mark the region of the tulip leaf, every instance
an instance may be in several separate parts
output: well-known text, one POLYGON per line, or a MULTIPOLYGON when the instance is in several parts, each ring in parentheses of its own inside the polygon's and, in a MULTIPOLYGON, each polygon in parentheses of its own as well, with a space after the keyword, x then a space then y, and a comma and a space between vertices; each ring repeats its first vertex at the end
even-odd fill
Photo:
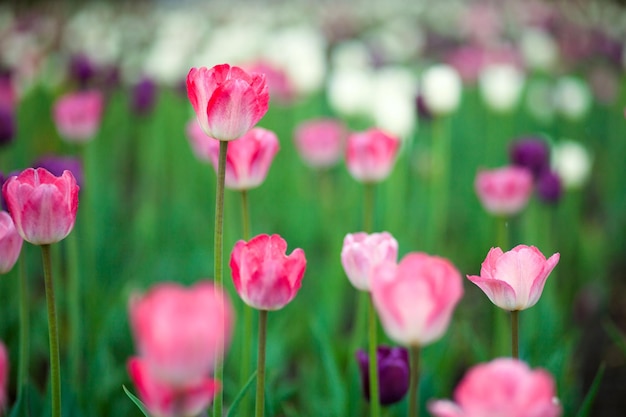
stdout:
POLYGON ((257 371, 255 370, 246 383, 237 395, 233 401, 227 413, 227 417, 232 417, 236 415, 236 411, 240 403, 252 384, 256 381, 257 371))
POLYGON ((17 400, 10 412, 9 417, 31 417, 43 415, 43 400, 35 388, 30 384, 23 385, 19 391, 17 400))
POLYGON ((344 415, 346 393, 341 378, 341 374, 335 357, 332 350, 332 344, 327 333, 323 330, 319 321, 315 321, 311 320, 310 325, 314 338, 317 342, 321 360, 324 372, 327 377, 328 385, 329 390, 332 396, 331 402, 334 409, 334 415, 339 416, 344 415))
POLYGON ((125 386, 126 385, 122 385, 123 389, 127 395, 146 417, 151 417, 144 403, 138 398, 129 391, 125 386))
POLYGON ((590 414, 592 406, 596 396, 599 389, 600 384, 603 377, 606 366, 603 361, 599 367, 589 390, 584 398, 580 409, 576 416, 577 417, 588 417, 590 414))

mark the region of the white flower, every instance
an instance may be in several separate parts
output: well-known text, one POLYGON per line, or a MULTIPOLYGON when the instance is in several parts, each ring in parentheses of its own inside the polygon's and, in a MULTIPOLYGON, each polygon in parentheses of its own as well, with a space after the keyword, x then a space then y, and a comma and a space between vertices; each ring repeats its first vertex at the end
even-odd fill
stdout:
POLYGON ((579 188, 587 181, 591 172, 592 162, 592 158, 587 150, 584 146, 577 142, 569 140, 564 140, 556 144, 553 150, 552 157, 552 164, 555 170, 563 182, 564 187, 569 188, 579 188))
POLYGON ((408 69, 399 67, 388 67, 376 72, 375 76, 373 94, 371 101, 371 105, 370 112, 375 125, 400 137, 405 138, 414 130, 416 122, 416 113, 415 104, 417 88, 417 82, 413 75, 408 69))
POLYGON ((522 54, 526 63, 530 68, 547 71, 553 68, 558 59, 558 48, 556 42, 546 31, 536 28, 528 28, 521 34, 520 45, 522 54))
POLYGON ((327 87, 327 94, 330 105, 336 111, 345 115, 350 116, 367 115, 369 112, 369 105, 374 94, 372 82, 373 80, 373 75, 370 70, 356 69, 337 69, 330 74, 327 87))
POLYGON ((587 84, 580 79, 570 76, 565 76, 558 80, 556 87, 555 96, 557 108, 560 113, 567 118, 575 120, 580 119, 586 115, 590 108, 592 99, 590 90, 587 84))
POLYGON ((422 90, 422 95, 426 105, 431 112, 438 115, 448 114, 456 110, 460 103, 462 86, 461 79, 457 71, 451 66, 444 64, 439 64, 429 68, 423 73, 421 86, 422 90))
POLYGON ((502 112, 508 112, 516 106, 519 100, 524 82, 524 76, 521 71, 512 65, 506 64, 494 64, 486 67, 480 72, 479 85, 480 91, 483 99, 489 107, 495 111, 502 112))

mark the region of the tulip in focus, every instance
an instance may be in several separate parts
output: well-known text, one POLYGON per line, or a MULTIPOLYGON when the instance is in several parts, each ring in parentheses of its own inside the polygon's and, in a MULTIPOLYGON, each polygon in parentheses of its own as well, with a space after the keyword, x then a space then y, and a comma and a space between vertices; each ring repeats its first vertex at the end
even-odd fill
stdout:
POLYGON ((74 177, 70 171, 65 171, 58 178, 43 168, 28 168, 16 176, 12 176, 3 185, 3 195, 18 232, 23 239, 35 245, 44 245, 54 243, 63 239, 70 233, 74 226, 78 205, 78 194, 79 188, 74 177))
MULTIPOLYGON (((402 347, 379 346, 377 349, 377 358, 379 385, 379 397, 381 405, 390 405, 402 400, 408 391, 410 376, 409 357, 408 350, 402 347)), ((369 356, 364 350, 357 350, 356 357, 358 362, 364 396, 369 402, 370 398, 369 367, 369 356)))
POLYGON ((547 278, 558 262, 560 257, 560 253, 555 253, 548 259, 534 246, 519 245, 507 252, 503 252, 500 248, 492 248, 481 266, 480 276, 468 276, 466 277, 484 291, 492 303, 503 309, 510 311, 524 310, 536 304, 542 293, 547 278))
POLYGON ((346 162, 347 168, 350 174, 358 181, 366 183, 372 183, 379 182, 387 178, 393 167, 400 145, 399 139, 379 129, 374 128, 363 132, 352 133, 347 139, 346 162))
POLYGON ((282 308, 294 298, 300 288, 306 265, 305 252, 299 248, 295 249, 290 255, 286 255, 287 243, 281 236, 261 234, 246 242, 241 240, 236 243, 231 254, 230 263, 234 285, 239 295, 245 303, 256 309, 263 310, 277 310, 282 308))
POLYGON ((354 287, 362 291, 370 291, 372 276, 375 269, 384 262, 397 262, 398 244, 394 237, 386 232, 369 234, 362 232, 349 234, 344 239, 341 255, 341 263, 348 278, 354 287))
POLYGON ((345 143, 346 129, 343 123, 337 120, 329 119, 318 119, 314 120, 310 120, 299 125, 296 130, 294 137, 296 148, 304 162, 310 166, 316 168, 326 168, 335 165, 341 158, 343 154, 345 143))
POLYGON ((53 115, 57 130, 61 138, 69 142, 78 143, 84 143, 90 141, 95 135, 99 129, 103 110, 103 97, 101 92, 93 90, 66 94, 58 99, 54 104, 53 115))
POLYGON ((69 170, 76 180, 77 185, 83 189, 84 178, 83 171, 82 160, 72 157, 49 154, 41 157, 33 163, 32 168, 43 168, 56 176, 61 176, 65 170, 69 170))
POLYGON ((532 370, 523 362, 515 359, 505 358, 498 358, 488 363, 476 365, 468 371, 456 388, 454 394, 454 401, 444 400, 431 401, 428 405, 429 412, 435 417, 485 417, 489 416, 508 417, 559 417, 562 411, 556 396, 554 379, 548 372, 540 369, 532 370))
POLYGON ((484 170, 479 172, 476 177, 475 184, 475 188, 478 196, 485 210, 494 215, 505 216, 515 215, 525 207, 530 197, 533 186, 533 180, 531 172, 525 168, 511 166, 492 170, 484 170))
POLYGON ((7 407, 8 397, 8 392, 9 366, 9 362, 8 353, 6 348, 4 344, 0 340, 0 415, 2 415, 4 411, 7 407))
POLYGON ((23 240, 17 231, 10 215, 4 211, 0 211, 0 274, 6 274, 12 269, 19 257, 22 248, 23 240))

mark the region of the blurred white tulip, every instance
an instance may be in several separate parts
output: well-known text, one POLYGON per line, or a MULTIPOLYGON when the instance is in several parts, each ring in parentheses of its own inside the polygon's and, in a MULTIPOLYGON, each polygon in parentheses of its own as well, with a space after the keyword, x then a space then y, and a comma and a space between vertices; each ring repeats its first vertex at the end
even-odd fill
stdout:
POLYGON ((586 115, 590 108, 592 103, 592 96, 589 87, 583 80, 570 76, 564 76, 559 79, 556 86, 555 95, 557 110, 568 119, 577 120, 582 118, 586 115))
POLYGON ((499 112, 509 112, 518 104, 524 83, 524 75, 519 69, 512 65, 506 64, 493 64, 485 67, 481 72, 479 78, 479 86, 482 97, 486 104, 493 110, 499 112))
POLYGON ((435 115, 444 115, 454 112, 458 107, 460 103, 462 90, 462 83, 459 73, 451 66, 444 64, 439 64, 426 69, 422 75, 421 84, 421 89, 423 98, 428 109, 435 115))
POLYGON ((558 58, 558 47, 555 41, 550 34, 543 30, 538 28, 527 28, 522 32, 520 40, 520 48, 526 64, 529 68, 545 71, 551 70, 557 62, 558 58))
POLYGON ((554 169, 558 174, 562 181, 565 188, 574 189, 579 188, 586 183, 590 175, 592 166, 592 157, 586 148, 579 143, 571 140, 562 140, 554 146, 552 153, 552 164, 554 169))

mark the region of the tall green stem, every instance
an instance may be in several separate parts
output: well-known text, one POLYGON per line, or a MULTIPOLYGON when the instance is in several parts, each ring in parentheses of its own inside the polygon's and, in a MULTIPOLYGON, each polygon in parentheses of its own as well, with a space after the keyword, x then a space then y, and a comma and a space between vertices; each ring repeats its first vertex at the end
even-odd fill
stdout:
POLYGON ((58 337, 57 322, 53 281, 51 264, 50 245, 41 245, 42 251, 43 266, 48 318, 50 354, 50 373, 52 397, 52 417, 61 417, 60 367, 59 344, 58 337))
POLYGON ((20 329, 19 336, 20 354, 18 368, 18 380, 17 385, 20 393, 24 393, 28 392, 24 388, 28 380, 29 348, 29 322, 28 283, 26 269, 26 263, 24 254, 22 254, 19 259, 19 263, 18 267, 19 271, 19 286, 20 308, 19 312, 20 316, 20 329))
POLYGON ((371 183, 366 183, 364 186, 364 206, 363 213, 364 217, 363 222, 364 231, 368 233, 372 233, 374 229, 375 215, 374 217, 375 197, 375 184, 371 183))
POLYGON ((511 332, 512 354, 512 358, 519 359, 519 311, 511 311, 511 332))
POLYGON ((257 367, 257 378, 256 401, 256 407, 255 416, 260 417, 264 416, 265 365, 266 347, 267 321, 268 310, 259 310, 258 346, 257 367))
POLYGON ((373 303, 372 297, 370 295, 369 312, 369 380, 370 396, 371 416, 376 417, 380 416, 380 402, 378 372, 377 349, 377 323, 376 314, 373 303))
POLYGON ((411 346, 410 351, 411 370, 410 375, 409 409, 408 417, 419 417, 419 394, 420 360, 420 352, 421 350, 419 346, 411 346))
MULTIPOLYGON (((241 351, 240 370, 241 368, 240 379, 242 387, 250 377, 251 359, 251 345, 253 309, 246 304, 242 302, 243 310, 243 338, 241 351)), ((242 224, 243 240, 247 242, 250 238, 251 230, 247 194, 247 190, 241 190, 242 216, 242 224)), ((248 407, 248 397, 244 396, 240 408, 242 415, 247 415, 248 407)))

